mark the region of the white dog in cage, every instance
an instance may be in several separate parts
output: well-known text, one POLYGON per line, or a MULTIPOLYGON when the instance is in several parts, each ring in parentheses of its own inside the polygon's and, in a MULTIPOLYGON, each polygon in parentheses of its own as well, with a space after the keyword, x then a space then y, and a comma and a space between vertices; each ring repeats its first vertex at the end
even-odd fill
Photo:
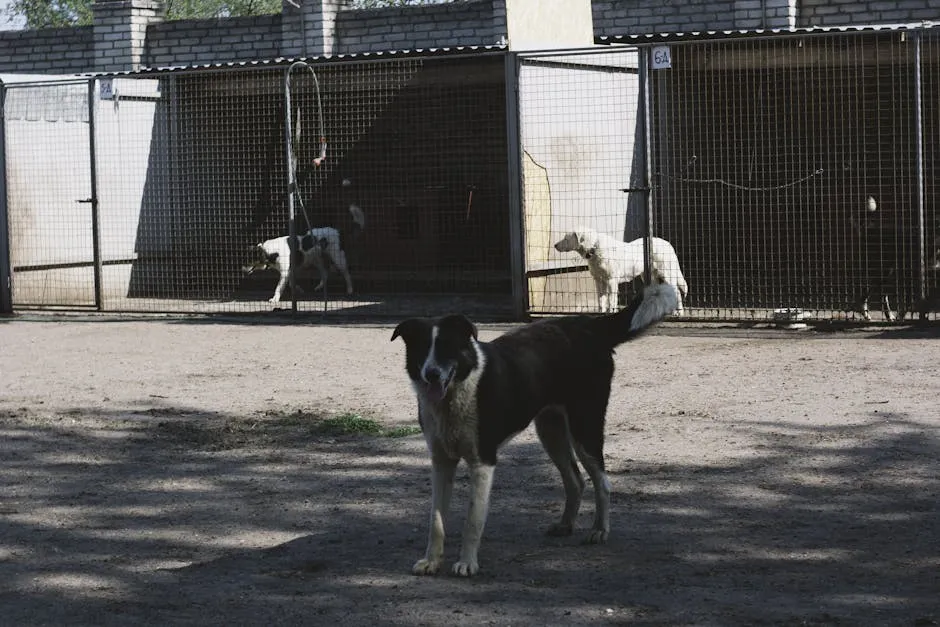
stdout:
MULTIPOLYGON (((328 277, 328 263, 336 268, 345 279, 347 295, 353 294, 353 282, 350 274, 341 232, 334 227, 319 227, 295 236, 295 268, 304 268, 313 265, 318 269, 320 280, 314 291, 324 288, 328 277)), ((248 275, 258 270, 275 269, 279 274, 279 279, 272 297, 269 302, 276 303, 280 300, 289 281, 291 265, 291 247, 288 235, 266 240, 255 247, 256 259, 243 269, 248 275)), ((351 204, 348 209, 358 229, 363 229, 365 225, 365 218, 361 209, 355 204, 351 204)), ((302 290, 295 284, 298 291, 302 290)))
MULTIPOLYGON (((644 273, 644 246, 642 237, 627 243, 589 228, 580 226, 567 234, 553 246, 560 252, 576 252, 587 261, 589 271, 595 283, 599 306, 602 312, 616 311, 619 285, 632 280, 644 273)), ((651 254, 654 276, 676 288, 679 296, 676 313, 681 314, 688 287, 673 246, 667 240, 653 237, 651 254)))

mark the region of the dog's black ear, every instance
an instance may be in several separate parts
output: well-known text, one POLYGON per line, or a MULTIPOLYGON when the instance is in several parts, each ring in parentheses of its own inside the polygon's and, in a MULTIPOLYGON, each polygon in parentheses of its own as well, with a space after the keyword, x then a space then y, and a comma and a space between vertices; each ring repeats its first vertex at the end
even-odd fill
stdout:
POLYGON ((405 320, 398 324, 394 330, 390 341, 393 341, 400 336, 407 344, 418 335, 421 333, 427 333, 429 324, 427 320, 416 318, 411 318, 405 320))
POLYGON ((443 333, 446 330, 453 333, 458 337, 478 339, 477 327, 465 316, 460 314, 451 314, 441 319, 438 324, 443 333))

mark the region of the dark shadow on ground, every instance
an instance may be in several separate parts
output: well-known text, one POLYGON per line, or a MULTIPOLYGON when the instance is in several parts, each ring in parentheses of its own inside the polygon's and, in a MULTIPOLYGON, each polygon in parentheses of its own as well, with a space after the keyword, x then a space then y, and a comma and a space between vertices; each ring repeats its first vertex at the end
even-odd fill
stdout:
MULTIPOLYGON (((420 578, 409 575, 411 563, 423 553, 429 492, 428 468, 422 439, 317 435, 302 421, 282 417, 205 415, 171 405, 151 414, 124 411, 90 416, 81 408, 47 419, 10 411, 0 417, 0 531, 3 575, 0 584, 0 613, 5 624, 126 625, 130 624, 253 625, 282 624, 413 625, 471 624, 800 625, 930 625, 940 622, 935 579, 940 558, 940 441, 936 428, 904 416, 873 413, 865 424, 837 428, 779 423, 737 424, 757 442, 748 455, 706 465, 607 460, 614 488, 612 540, 605 546, 581 546, 579 537, 556 539, 540 533, 559 513, 561 489, 545 456, 529 437, 508 446, 498 469, 491 512, 481 552, 482 574, 469 582, 446 576, 420 578)), ((456 558, 466 502, 466 480, 462 468, 449 530, 447 560, 456 558)), ((589 489, 579 522, 589 525, 593 507, 589 489)))

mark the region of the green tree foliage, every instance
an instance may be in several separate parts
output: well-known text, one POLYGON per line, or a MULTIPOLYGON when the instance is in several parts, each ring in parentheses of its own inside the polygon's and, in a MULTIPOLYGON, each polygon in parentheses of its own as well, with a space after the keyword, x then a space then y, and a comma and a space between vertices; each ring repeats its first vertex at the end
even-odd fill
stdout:
POLYGON ((90 0, 14 0, 8 4, 6 12, 10 18, 19 18, 24 20, 27 28, 39 28, 60 27, 91 23, 92 15, 90 0))
MULTIPOLYGON (((13 0, 9 3, 6 13, 9 18, 24 20, 27 29, 91 25, 93 16, 92 9, 92 0, 13 0)), ((281 0, 165 0, 166 14, 167 19, 172 20, 255 15, 277 13, 281 11, 281 0)))

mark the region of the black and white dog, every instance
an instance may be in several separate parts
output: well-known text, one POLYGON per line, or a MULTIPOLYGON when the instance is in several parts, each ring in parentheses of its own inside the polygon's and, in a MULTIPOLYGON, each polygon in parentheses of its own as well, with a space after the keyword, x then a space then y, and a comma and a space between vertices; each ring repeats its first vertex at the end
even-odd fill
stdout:
MULTIPOLYGON (((257 245, 254 250, 255 258, 243 270, 247 275, 259 270, 274 269, 279 273, 279 279, 272 297, 269 302, 276 303, 280 300, 289 281, 291 266, 297 269, 314 266, 319 270, 319 282, 313 291, 318 291, 325 286, 328 276, 328 265, 335 267, 345 279, 347 294, 353 294, 353 283, 349 269, 342 231, 332 226, 314 228, 303 234, 296 235, 293 247, 290 241, 290 236, 283 236, 267 240, 257 245), (294 255, 293 265, 290 261, 292 251, 294 255)), ((354 224, 361 231, 365 226, 365 216, 358 205, 351 203, 347 208, 354 224)), ((294 285, 300 291, 299 285, 294 285)))
POLYGON ((471 487, 469 511, 464 528, 459 560, 452 567, 453 575, 468 576, 478 573, 478 550, 485 523, 498 448, 535 420, 538 437, 560 473, 567 500, 560 521, 548 528, 549 535, 562 536, 573 533, 585 484, 576 460, 581 461, 593 483, 596 504, 594 524, 585 541, 602 544, 608 538, 610 487, 604 468, 603 450, 605 417, 614 369, 613 348, 638 336, 642 331, 675 310, 678 305, 676 289, 663 282, 650 286, 623 311, 599 317, 577 316, 541 320, 514 330, 488 343, 478 341, 476 327, 463 315, 451 315, 435 320, 416 318, 405 320, 395 328, 391 340, 401 336, 406 344, 406 369, 418 400, 418 417, 432 460, 432 500, 429 538, 425 556, 413 565, 413 574, 435 574, 442 564, 446 519, 456 468, 461 458, 469 464, 471 487))

